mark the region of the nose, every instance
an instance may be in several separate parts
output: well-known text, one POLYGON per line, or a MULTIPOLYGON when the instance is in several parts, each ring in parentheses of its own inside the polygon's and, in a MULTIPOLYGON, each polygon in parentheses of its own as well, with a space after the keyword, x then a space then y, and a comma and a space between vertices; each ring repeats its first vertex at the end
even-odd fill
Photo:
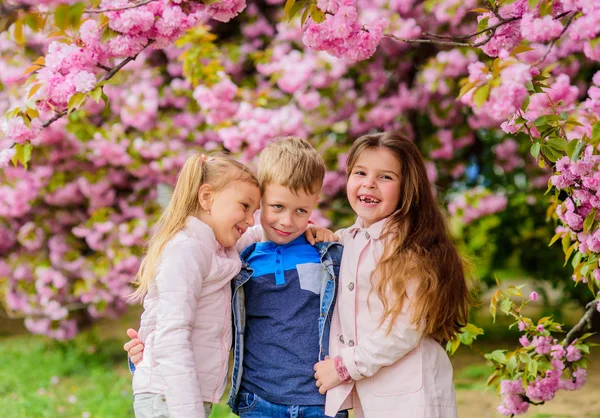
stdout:
POLYGON ((292 224, 292 217, 291 213, 287 213, 283 215, 282 216, 280 219, 280 224, 283 226, 288 226, 292 224))
POLYGON ((254 224, 254 213, 248 213, 246 216, 246 221, 245 221, 248 226, 253 226, 254 224))
POLYGON ((372 189, 376 187, 376 183, 374 178, 370 177, 366 177, 363 183, 363 186, 369 189, 372 189))

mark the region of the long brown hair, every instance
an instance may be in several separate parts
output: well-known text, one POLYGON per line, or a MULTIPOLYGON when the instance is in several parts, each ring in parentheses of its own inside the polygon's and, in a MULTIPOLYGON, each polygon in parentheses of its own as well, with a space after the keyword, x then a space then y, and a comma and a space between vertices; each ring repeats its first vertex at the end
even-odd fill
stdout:
POLYGON ((347 162, 347 177, 351 172, 358 158, 364 150, 382 148, 386 149, 394 155, 400 164, 400 196, 398 207, 389 217, 383 230, 384 252, 371 279, 384 308, 381 324, 387 319, 391 319, 388 332, 401 311, 407 292, 408 279, 417 278, 418 284, 415 294, 410 297, 413 325, 424 324, 424 333, 441 342, 451 340, 460 328, 467 324, 469 307, 474 304, 466 275, 467 263, 462 259, 450 238, 446 220, 435 199, 432 186, 428 179, 424 162, 418 149, 412 142, 395 132, 364 135, 357 139, 350 149, 347 162))
POLYGON ((130 301, 140 301, 147 292, 149 285, 154 278, 158 262, 165 246, 172 237, 185 226, 188 216, 198 214, 201 210, 198 194, 200 187, 204 184, 210 184, 216 193, 235 181, 244 181, 258 187, 258 182, 254 176, 247 167, 225 154, 219 154, 208 158, 201 154, 195 154, 187 158, 180 172, 173 193, 167 206, 158 220, 155 231, 148 244, 146 255, 141 264, 136 280, 134 284, 137 288, 133 294, 129 296, 130 301))

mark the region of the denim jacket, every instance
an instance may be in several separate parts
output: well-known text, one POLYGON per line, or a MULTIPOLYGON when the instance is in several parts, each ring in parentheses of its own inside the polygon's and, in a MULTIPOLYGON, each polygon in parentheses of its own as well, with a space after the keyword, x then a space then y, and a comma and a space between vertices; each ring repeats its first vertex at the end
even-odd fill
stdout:
MULTIPOLYGON (((343 247, 337 242, 315 244, 315 248, 319 251, 321 263, 323 267, 321 271, 320 314, 318 319, 320 347, 319 360, 323 360, 329 351, 329 333, 332 315, 336 297, 337 286, 343 247)), ((237 398, 240 388, 243 370, 244 336, 246 324, 245 301, 245 295, 243 285, 252 277, 253 271, 246 261, 254 250, 256 244, 252 244, 241 253, 242 267, 240 272, 233 281, 233 296, 232 303, 234 327, 234 361, 232 373, 232 381, 228 404, 233 412, 237 414, 237 398)))

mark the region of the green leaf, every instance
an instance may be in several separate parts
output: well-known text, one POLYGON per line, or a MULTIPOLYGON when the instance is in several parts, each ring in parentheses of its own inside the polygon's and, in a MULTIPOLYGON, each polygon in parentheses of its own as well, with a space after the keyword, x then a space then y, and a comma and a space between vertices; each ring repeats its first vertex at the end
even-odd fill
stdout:
POLYGON ((569 157, 571 161, 577 161, 585 145, 583 141, 577 140, 574 139, 567 143, 566 148, 566 152, 569 157))
POLYGON ((592 144, 594 145, 598 145, 600 142, 600 122, 598 122, 593 126, 592 131, 592 144))
POLYGON ((528 0, 529 7, 531 11, 535 11, 535 9, 539 0, 528 0))
POLYGON ((12 162, 15 167, 19 161, 27 170, 28 166, 28 162, 30 161, 32 152, 32 146, 29 142, 24 144, 15 144, 15 153, 12 159, 12 162))
POLYGON ((284 7, 285 19, 288 21, 292 19, 290 18, 294 17, 290 15, 291 9, 294 5, 295 4, 295 0, 286 0, 286 2, 284 7))
POLYGON ((479 21, 477 31, 480 31, 485 29, 489 27, 488 26, 489 17, 485 17, 479 21))
POLYGON ((555 234, 548 245, 549 247, 553 245, 558 239, 562 237, 563 233, 561 232, 555 234))
POLYGON ((324 21, 325 19, 325 13, 319 9, 315 4, 311 9, 311 17, 316 24, 320 23, 324 21))
POLYGON ((85 93, 77 92, 79 93, 76 93, 72 96, 71 97, 68 102, 68 111, 69 113, 74 110, 78 109, 83 103, 85 100, 87 96, 85 93))
POLYGON ((559 151, 563 151, 567 148, 567 144, 563 138, 556 137, 552 137, 547 140, 546 144, 554 149, 559 151))
POLYGON ((565 267, 569 259, 577 244, 578 243, 573 243, 567 250, 565 254, 565 261, 563 265, 565 267))
POLYGON ((99 103, 102 97, 103 92, 102 87, 96 87, 95 89, 90 92, 89 93, 90 97, 97 103, 99 103))
POLYGON ((535 158, 537 159, 539 156, 541 145, 539 142, 536 142, 531 146, 530 151, 531 155, 535 158))
POLYGON ((69 8, 67 16, 68 18, 68 25, 74 28, 80 26, 81 18, 85 10, 85 3, 80 2, 72 5, 69 8))
POLYGON ((541 151, 545 157, 549 160, 554 163, 564 155, 559 151, 548 145, 543 145, 541 149, 541 151))
POLYGON ((500 307, 501 311, 507 315, 508 315, 510 311, 514 304, 512 300, 508 298, 506 298, 501 302, 500 307))
POLYGON ((14 38, 16 42, 19 46, 23 46, 25 44, 26 40, 23 30, 23 21, 22 19, 18 19, 15 23, 14 28, 14 38))
POLYGON ((55 25, 62 30, 66 29, 68 25, 68 20, 69 6, 66 4, 60 4, 56 9, 54 13, 54 17, 55 25))
POLYGON ((507 293, 512 296, 518 296, 522 297, 523 295, 520 289, 512 285, 507 288, 507 293))
POLYGON ((310 8, 308 7, 306 7, 303 13, 301 20, 301 27, 302 25, 303 27, 307 20, 309 15, 310 15, 310 8))
POLYGON ((483 104, 487 99, 489 95, 490 90, 490 86, 491 85, 487 84, 483 86, 482 86, 476 90, 473 96, 474 102, 475 103, 477 107, 481 107, 483 104))
POLYGON ((529 354, 525 352, 521 352, 520 354, 519 352, 519 361, 521 361, 523 363, 529 363, 531 360, 531 358, 529 354))
POLYGON ((530 97, 531 96, 527 95, 524 100, 523 104, 522 104, 521 108, 523 111, 527 111, 527 109, 530 103, 530 97))
POLYGON ((584 232, 587 233, 590 231, 595 220, 597 212, 597 208, 594 208, 586 217, 584 223, 584 232))
POLYGON ((543 115, 536 118, 533 123, 534 126, 539 127, 548 123, 549 119, 548 120, 548 115, 543 115))

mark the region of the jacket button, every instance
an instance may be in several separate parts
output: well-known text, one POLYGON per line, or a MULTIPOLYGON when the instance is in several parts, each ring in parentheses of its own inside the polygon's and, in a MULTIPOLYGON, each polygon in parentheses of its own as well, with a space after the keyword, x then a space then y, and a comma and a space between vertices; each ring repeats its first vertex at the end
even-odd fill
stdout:
POLYGON ((340 335, 339 337, 339 341, 343 344, 344 344, 344 340, 343 335, 340 335))
POLYGON ((353 291, 355 286, 354 283, 355 282, 350 282, 348 286, 348 289, 351 291, 353 291))
POLYGON ((354 346, 354 342, 353 340, 349 340, 348 344, 351 348, 352 347, 354 346))
POLYGON ((365 236, 367 240, 370 239, 370 236, 368 232, 366 230, 365 232, 365 236))

